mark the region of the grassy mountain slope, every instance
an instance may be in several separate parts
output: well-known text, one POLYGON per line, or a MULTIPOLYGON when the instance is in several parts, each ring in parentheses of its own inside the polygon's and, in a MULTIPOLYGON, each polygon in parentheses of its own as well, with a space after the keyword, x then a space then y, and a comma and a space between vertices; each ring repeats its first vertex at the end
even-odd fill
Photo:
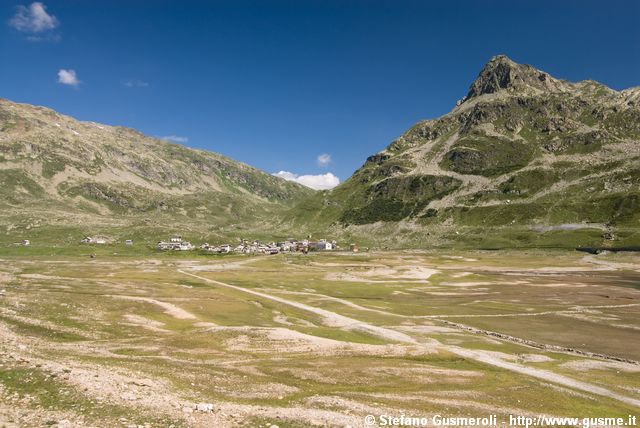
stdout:
POLYGON ((148 137, 132 129, 79 121, 46 108, 14 103, 0 98, 0 235, 8 242, 21 237, 56 242, 77 242, 78 235, 103 233, 115 236, 157 239, 159 235, 178 231, 195 238, 236 236, 253 230, 266 231, 282 209, 313 193, 310 189, 281 179, 217 154, 189 148, 148 137))
POLYGON ((481 247, 606 245, 640 245, 640 87, 619 92, 593 81, 574 83, 559 80, 530 66, 518 64, 503 56, 497 56, 487 63, 464 97, 450 113, 437 119, 419 122, 384 150, 372 156, 346 181, 332 191, 316 193, 289 211, 282 227, 299 228, 306 224, 320 233, 330 230, 347 238, 374 245, 405 246, 460 245, 481 247))

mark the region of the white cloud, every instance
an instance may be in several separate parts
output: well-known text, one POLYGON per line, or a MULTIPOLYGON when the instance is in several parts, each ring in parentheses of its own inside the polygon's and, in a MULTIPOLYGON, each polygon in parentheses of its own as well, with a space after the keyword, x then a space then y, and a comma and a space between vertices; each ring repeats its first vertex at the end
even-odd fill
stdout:
POLYGON ((121 83, 125 86, 131 88, 135 87, 139 87, 144 88, 149 87, 149 83, 138 79, 126 79, 121 83))
POLYGON ((313 175, 299 175, 286 171, 282 171, 273 174, 271 174, 289 181, 293 181, 316 190, 324 190, 331 189, 337 186, 340 182, 339 178, 333 174, 329 172, 325 174, 313 175))
POLYGON ((43 35, 31 35, 26 37, 27 40, 31 42, 54 42, 54 43, 58 42, 62 39, 61 38, 60 34, 47 34, 43 35))
POLYGON ((298 175, 295 174, 287 171, 280 171, 276 173, 271 174, 273 175, 284 179, 288 181, 295 181, 298 176, 298 175))
POLYGON ((188 142, 188 138, 186 137, 173 135, 169 135, 169 136, 160 137, 160 139, 176 143, 184 143, 188 142))
POLYGON ((77 76, 75 70, 71 69, 60 69, 58 72, 58 82, 62 84, 71 86, 76 87, 81 83, 77 76))
POLYGON ((329 154, 324 153, 317 156, 317 159, 316 159, 318 166, 323 167, 325 167, 329 165, 332 161, 331 155, 329 154))
POLYGON ((17 13, 9 20, 9 25, 19 31, 30 33, 40 33, 52 30, 59 26, 59 22, 56 17, 47 13, 45 4, 39 2, 34 2, 28 7, 21 5, 17 6, 17 13))

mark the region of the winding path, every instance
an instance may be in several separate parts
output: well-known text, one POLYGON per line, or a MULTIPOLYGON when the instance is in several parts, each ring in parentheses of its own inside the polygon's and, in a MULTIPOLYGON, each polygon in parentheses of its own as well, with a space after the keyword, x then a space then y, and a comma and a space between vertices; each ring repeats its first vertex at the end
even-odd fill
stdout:
MULTIPOLYGON (((525 366, 505 361, 487 352, 479 350, 471 350, 458 347, 439 344, 442 349, 462 357, 528 376, 597 395, 606 397, 640 408, 640 400, 619 394, 602 387, 583 382, 545 370, 525 366)), ((213 284, 270 300, 321 316, 327 325, 353 330, 361 331, 386 340, 415 345, 422 345, 413 338, 401 332, 388 328, 373 325, 326 310, 283 298, 252 290, 215 280, 178 269, 178 272, 213 284)))
POLYGON ((344 329, 364 332, 383 339, 398 342, 409 344, 419 344, 415 339, 403 333, 394 330, 365 323, 333 312, 318 308, 294 301, 237 286, 225 283, 184 271, 179 269, 178 272, 207 282, 253 295, 280 303, 313 313, 322 317, 325 325, 332 327, 344 328, 344 329))

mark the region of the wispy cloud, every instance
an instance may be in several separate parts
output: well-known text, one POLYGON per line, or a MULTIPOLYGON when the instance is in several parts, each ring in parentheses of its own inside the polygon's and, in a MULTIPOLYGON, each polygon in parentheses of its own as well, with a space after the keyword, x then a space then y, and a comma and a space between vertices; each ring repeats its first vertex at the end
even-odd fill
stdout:
POLYGON ((282 171, 271 174, 289 181, 293 181, 316 190, 327 190, 336 187, 340 182, 339 178, 333 174, 329 172, 325 174, 313 175, 299 175, 286 171, 282 171))
POLYGON ((328 154, 324 153, 317 156, 316 163, 317 161, 318 166, 322 167, 326 167, 333 162, 330 154, 328 154))
POLYGON ((54 33, 52 34, 34 35, 30 35, 26 37, 26 41, 27 40, 31 42, 59 42, 62 38, 60 34, 54 33))
POLYGON ((159 137, 160 139, 171 142, 180 143, 185 143, 189 141, 188 137, 172 135, 168 135, 170 136, 159 137))
POLYGON ((60 69, 58 72, 58 82, 62 84, 71 86, 76 87, 81 83, 77 76, 76 71, 72 69, 60 69))
MULTIPOLYGON (((9 20, 9 25, 20 32, 38 34, 54 30, 61 24, 55 16, 48 13, 44 4, 40 2, 33 2, 28 7, 23 5, 17 6, 15 15, 9 20)), ((37 41, 47 39, 47 37, 39 36, 30 36, 28 40, 37 41)))
POLYGON ((137 79, 123 79, 122 83, 125 87, 132 88, 136 88, 134 87, 141 88, 145 88, 149 87, 149 83, 148 82, 137 79))

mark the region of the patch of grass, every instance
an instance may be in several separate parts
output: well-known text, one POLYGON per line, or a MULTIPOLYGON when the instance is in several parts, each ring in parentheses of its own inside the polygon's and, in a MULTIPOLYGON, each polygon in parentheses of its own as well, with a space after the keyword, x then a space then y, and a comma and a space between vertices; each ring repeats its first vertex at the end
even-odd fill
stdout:
POLYGON ((42 157, 42 176, 47 179, 51 178, 58 173, 64 171, 68 163, 68 159, 61 158, 54 155, 48 155, 42 157))
POLYGON ((123 417, 132 422, 141 424, 150 423, 156 426, 164 426, 173 425, 177 427, 185 426, 180 420, 173 420, 105 402, 94 401, 83 395, 65 383, 58 380, 53 376, 36 368, 20 367, 8 367, 3 364, 0 368, 0 383, 5 389, 5 393, 12 394, 16 397, 29 397, 29 407, 33 406, 42 409, 69 412, 80 416, 84 419, 102 425, 108 424, 114 426, 120 424, 119 419, 123 417))
POLYGON ((87 338, 78 334, 62 331, 55 330, 41 325, 33 324, 29 323, 5 316, 0 315, 0 320, 13 326, 19 332, 28 336, 40 337, 46 339, 63 342, 76 342, 86 340, 87 338))
POLYGON ((22 195, 26 192, 29 197, 40 197, 44 195, 44 190, 37 182, 28 176, 28 174, 21 170, 15 169, 6 169, 4 170, 0 170, 0 193, 6 198, 12 201, 18 201, 26 197, 22 195))
POLYGON ((357 206, 344 212, 341 217, 341 221, 346 224, 363 224, 374 223, 378 221, 398 221, 408 217, 416 217, 430 201, 441 198, 457 189, 461 184, 460 180, 451 177, 443 176, 417 175, 386 179, 370 187, 367 191, 365 206, 357 206))
POLYGON ((532 145, 510 140, 496 138, 478 134, 474 134, 459 139, 445 156, 440 164, 443 168, 452 170, 459 173, 489 176, 495 176, 519 169, 528 164, 533 157, 535 152, 532 145))

